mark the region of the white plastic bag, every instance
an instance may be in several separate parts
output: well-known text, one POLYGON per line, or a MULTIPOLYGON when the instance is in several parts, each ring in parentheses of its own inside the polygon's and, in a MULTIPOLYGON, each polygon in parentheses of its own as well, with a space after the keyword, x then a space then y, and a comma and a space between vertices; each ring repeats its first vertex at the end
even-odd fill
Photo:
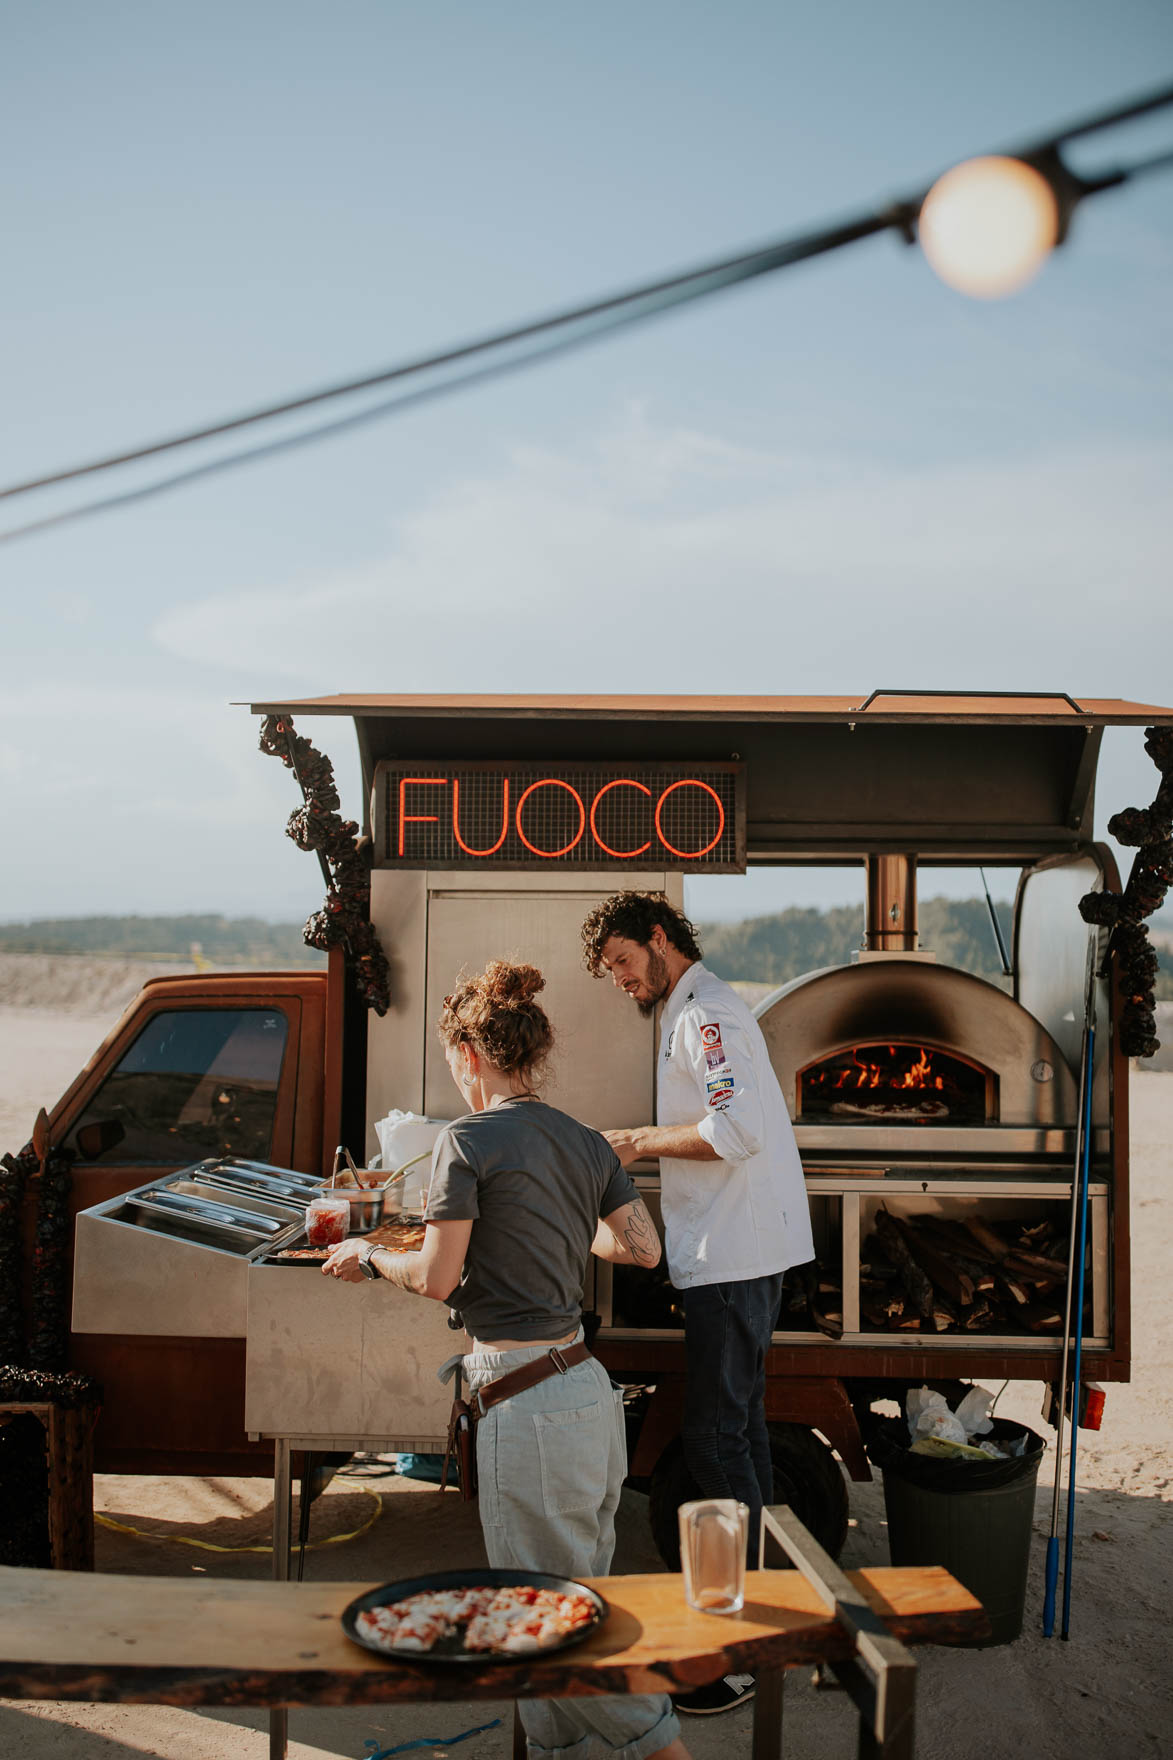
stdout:
POLYGON ((942 1399, 941 1408, 927 1408, 922 1410, 916 1421, 914 1440, 930 1437, 945 1441, 964 1444, 967 1440, 965 1430, 957 1417, 950 1412, 942 1399))
POLYGON ((425 1117, 396 1109, 375 1123, 375 1130, 379 1140, 381 1165, 386 1175, 392 1174, 419 1156, 423 1157, 390 1192, 398 1194, 398 1208, 407 1211, 421 1211, 426 1203, 430 1174, 430 1152, 439 1133, 447 1121, 425 1117))
POLYGON ((923 1385, 918 1389, 910 1390, 906 1398, 906 1417, 911 1439, 915 1441, 918 1433, 917 1421, 924 1410, 946 1410, 946 1403, 943 1396, 923 1385))
POLYGON ((963 1427, 967 1438, 988 1434, 993 1426, 989 1413, 994 1401, 994 1395, 980 1386, 973 1386, 956 1409, 956 1415, 963 1427))

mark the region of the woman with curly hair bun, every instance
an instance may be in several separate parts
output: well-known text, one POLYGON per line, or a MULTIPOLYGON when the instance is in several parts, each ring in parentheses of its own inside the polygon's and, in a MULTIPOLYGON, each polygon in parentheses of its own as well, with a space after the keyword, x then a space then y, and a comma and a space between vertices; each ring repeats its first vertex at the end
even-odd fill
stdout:
MULTIPOLYGON (((389 1254, 351 1240, 336 1248, 323 1269, 350 1282, 371 1275, 453 1306, 472 1339, 472 1352, 445 1365, 445 1373, 461 1369, 483 1414, 476 1427, 481 1524, 490 1565, 574 1577, 607 1575, 614 1551, 616 1510, 627 1465, 621 1395, 583 1341, 582 1296, 589 1256, 650 1267, 660 1260, 660 1240, 632 1180, 603 1136, 543 1102, 536 1089, 555 1036, 537 997, 545 982, 537 967, 494 961, 480 975, 463 975, 444 1003, 437 1027, 450 1072, 468 1110, 443 1129, 434 1146, 424 1245, 417 1254, 389 1254)), ((615 1760, 689 1760, 670 1701, 665 1695, 518 1701, 532 1759, 562 1750, 615 1756, 615 1760)))

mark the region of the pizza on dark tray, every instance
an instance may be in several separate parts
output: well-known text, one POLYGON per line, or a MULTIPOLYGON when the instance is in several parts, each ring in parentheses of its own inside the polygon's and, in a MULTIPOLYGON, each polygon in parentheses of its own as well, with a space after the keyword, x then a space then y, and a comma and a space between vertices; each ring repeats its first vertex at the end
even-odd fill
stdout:
POLYGON ((606 1605, 592 1589, 571 1580, 517 1571, 472 1570, 465 1573, 449 1572, 382 1588, 360 1598, 343 1612, 343 1625, 349 1636, 366 1648, 392 1656, 436 1661, 516 1659, 566 1647, 586 1636, 605 1617, 606 1605))

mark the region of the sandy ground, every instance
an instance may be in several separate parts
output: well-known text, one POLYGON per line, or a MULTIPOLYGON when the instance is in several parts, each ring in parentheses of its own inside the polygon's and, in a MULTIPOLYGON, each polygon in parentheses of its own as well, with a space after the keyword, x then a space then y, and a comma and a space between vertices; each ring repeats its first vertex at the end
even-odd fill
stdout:
MULTIPOLYGON (((1173 1073, 1137 1073, 1132 1080, 1134 1380, 1110 1389, 1102 1433, 1082 1433, 1071 1641, 1041 1638, 1043 1552, 1050 1514, 1051 1452, 1040 1475, 1025 1633, 1015 1645, 983 1651, 920 1650, 918 1753, 939 1760, 1099 1760, 1124 1754, 1150 1760, 1173 1753, 1173 1519, 1173 1293, 1167 1280, 1173 1225, 1173 1073)), ((94 1485, 97 1511, 150 1537, 141 1538, 98 1527, 97 1568, 106 1572, 266 1577, 271 1565, 265 1553, 204 1551, 182 1542, 199 1539, 227 1547, 265 1544, 272 1510, 266 1481, 102 1477, 94 1485)), ((412 1480, 337 1478, 315 1507, 311 1540, 350 1533, 381 1505, 375 1524, 357 1540, 317 1546, 306 1555, 307 1577, 365 1584, 483 1560, 475 1510, 412 1480)), ((7 1702, 0 1704, 0 1752, 42 1760, 137 1760, 262 1760, 268 1750, 266 1713, 7 1702)), ((55 1101, 116 1018, 121 998, 106 998, 94 1009, 22 1007, 10 990, 0 1010, 0 1146, 14 1148, 26 1139, 38 1106, 55 1101)), ((452 1747, 459 1760, 503 1760, 509 1752, 510 1706, 452 1705, 444 1709, 292 1710, 290 1753, 298 1760, 366 1756, 417 1738, 436 1737, 442 1754, 462 1732, 500 1715, 500 1726, 452 1747)), ((842 1693, 817 1691, 803 1670, 787 1684, 787 1754, 798 1757, 855 1753, 854 1712, 842 1693)), ((888 1562, 882 1493, 877 1484, 852 1486, 852 1526, 842 1562, 849 1566, 888 1562)), ((749 1752, 751 1715, 748 1708, 726 1717, 688 1722, 684 1735, 698 1760, 749 1752)), ((629 1491, 623 1498, 616 1570, 660 1569, 647 1529, 644 1499, 629 1491)), ((1015 1382, 1002 1395, 998 1410, 1040 1429, 1041 1386, 1015 1382)))

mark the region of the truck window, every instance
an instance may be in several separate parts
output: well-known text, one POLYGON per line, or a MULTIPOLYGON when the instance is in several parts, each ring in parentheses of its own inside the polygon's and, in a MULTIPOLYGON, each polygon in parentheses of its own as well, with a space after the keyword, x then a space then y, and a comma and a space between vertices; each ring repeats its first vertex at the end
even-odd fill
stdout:
POLYGON ((278 1085, 288 1032, 287 1017, 279 1010, 259 1008, 217 1009, 168 1010, 152 1015, 116 1067, 108 1074, 69 1137, 72 1144, 83 1125, 110 1121, 122 1127, 120 1139, 88 1163, 176 1165, 211 1155, 229 1154, 263 1161, 270 1153, 278 1085))

